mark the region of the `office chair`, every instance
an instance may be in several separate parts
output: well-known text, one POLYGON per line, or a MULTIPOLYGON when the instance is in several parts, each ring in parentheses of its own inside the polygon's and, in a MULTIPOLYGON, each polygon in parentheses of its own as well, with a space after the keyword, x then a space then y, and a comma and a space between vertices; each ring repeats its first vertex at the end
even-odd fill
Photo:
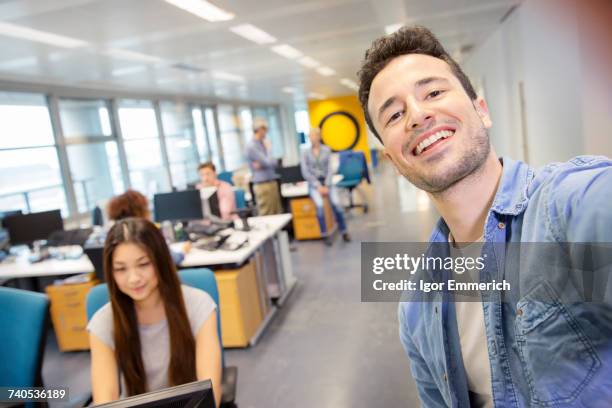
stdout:
MULTIPOLYGON (((46 335, 48 327, 49 303, 47 296, 40 293, 12 288, 0 287, 0 328, 0 357, 3 367, 0 371, 0 383, 4 387, 18 388, 27 387, 43 387, 42 374, 42 366, 46 341, 46 335)), ((26 406, 35 406, 37 403, 27 403, 26 406)))
POLYGON ((238 209, 242 209, 247 207, 246 199, 246 195, 244 190, 239 188, 235 188, 234 191, 236 207, 238 209))
MULTIPOLYGON (((219 298, 216 280, 212 271, 206 268, 193 268, 178 271, 181 282, 187 285, 204 291, 210 295, 217 305, 216 311, 219 341, 221 342, 221 326, 219 298)), ((222 349, 221 351, 223 372, 222 381, 222 388, 221 407, 226 408, 236 407, 235 401, 237 380, 237 367, 233 366, 225 366, 224 350, 221 344, 222 349)), ((91 289, 87 296, 86 308, 88 321, 92 318, 95 313, 104 305, 109 302, 107 284, 100 284, 91 289)))
POLYGON ((368 212, 368 207, 367 203, 359 204, 355 204, 353 198, 353 192, 356 188, 366 176, 366 171, 364 158, 357 154, 351 154, 346 154, 341 157, 341 162, 338 171, 343 177, 343 179, 335 185, 338 187, 348 189, 349 195, 349 206, 345 208, 350 210, 350 209, 359 207, 363 208, 365 214, 368 212))
POLYGON ((226 182, 233 186, 234 184, 232 178, 233 180, 233 172, 231 171, 226 171, 219 173, 217 176, 218 179, 226 182))

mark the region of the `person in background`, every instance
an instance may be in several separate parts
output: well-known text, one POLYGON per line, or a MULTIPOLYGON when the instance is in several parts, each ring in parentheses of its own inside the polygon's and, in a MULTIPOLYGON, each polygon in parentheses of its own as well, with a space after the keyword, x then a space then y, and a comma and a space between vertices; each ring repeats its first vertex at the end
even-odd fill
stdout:
MULTIPOLYGON (((107 205, 107 213, 109 220, 115 222, 125 218, 132 217, 143 218, 151 221, 151 214, 148 200, 142 193, 128 188, 126 192, 112 198, 107 205)), ((186 253, 190 252, 191 246, 190 242, 186 242, 183 246, 181 251, 170 250, 172 258, 176 265, 180 265, 184 258, 186 253)))
POLYGON ((91 354, 91 374, 93 403, 97 405, 122 398, 199 380, 211 379, 217 407, 221 398, 221 380, 222 376, 221 347, 217 329, 216 305, 212 298, 204 291, 181 284, 163 236, 153 223, 143 218, 127 218, 116 222, 107 235, 104 250, 104 271, 109 293, 110 301, 95 313, 88 325, 91 354))
POLYGON ((326 245, 332 245, 331 237, 327 235, 327 231, 324 213, 324 198, 328 197, 333 212, 340 231, 345 242, 349 242, 350 238, 347 229, 342 208, 339 201, 337 190, 332 183, 332 177, 334 173, 331 163, 331 158, 332 152, 329 147, 321 143, 321 132, 319 128, 312 128, 309 133, 309 137, 311 144, 311 148, 303 151, 300 165, 303 178, 308 182, 310 196, 317 208, 317 216, 319 223, 322 236, 324 236, 326 245))
POLYGON ((246 154, 249 167, 252 173, 253 188, 259 215, 270 215, 282 213, 282 207, 278 184, 277 182, 278 176, 275 171, 277 165, 277 161, 273 156, 270 142, 266 138, 268 127, 268 123, 263 119, 257 117, 254 121, 254 137, 248 144, 246 150, 246 154))
POLYGON ((200 182, 196 187, 200 189, 208 187, 215 187, 219 203, 219 207, 222 219, 230 220, 236 217, 231 213, 236 210, 236 202, 233 187, 228 183, 217 178, 216 168, 212 162, 207 162, 199 165, 198 172, 200 178, 200 182))

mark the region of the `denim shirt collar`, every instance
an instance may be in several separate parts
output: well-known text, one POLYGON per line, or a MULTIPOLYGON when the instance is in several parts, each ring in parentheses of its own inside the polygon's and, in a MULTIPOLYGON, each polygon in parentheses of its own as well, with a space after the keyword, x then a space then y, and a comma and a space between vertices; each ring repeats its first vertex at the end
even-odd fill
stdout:
MULTIPOLYGON (((490 210, 501 215, 519 216, 526 209, 528 201, 528 189, 534 176, 534 172, 526 163, 505 157, 499 159, 503 167, 502 174, 497 191, 490 210)), ((440 218, 430 238, 430 242, 444 242, 448 240, 448 235, 450 231, 443 218, 440 218)))

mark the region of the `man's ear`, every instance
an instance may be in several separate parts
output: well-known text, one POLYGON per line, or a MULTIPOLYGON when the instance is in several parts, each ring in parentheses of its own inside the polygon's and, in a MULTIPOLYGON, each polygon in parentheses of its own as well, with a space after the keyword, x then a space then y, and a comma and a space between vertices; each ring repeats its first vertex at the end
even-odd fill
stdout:
POLYGON ((474 107, 476 111, 480 117, 486 129, 491 128, 492 124, 487 104, 483 97, 478 96, 473 102, 474 107))

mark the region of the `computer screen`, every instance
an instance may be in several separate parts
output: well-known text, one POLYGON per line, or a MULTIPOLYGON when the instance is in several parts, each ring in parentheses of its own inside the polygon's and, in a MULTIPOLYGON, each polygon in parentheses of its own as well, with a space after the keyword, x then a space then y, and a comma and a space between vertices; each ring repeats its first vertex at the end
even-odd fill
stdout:
POLYGON ((298 164, 297 166, 281 167, 276 170, 280 176, 280 183, 297 183, 305 180, 302 175, 300 166, 298 164))
POLYGON ((155 221, 159 222, 164 221, 181 221, 203 219, 202 204, 199 190, 186 190, 175 192, 154 195, 154 211, 155 221))
POLYGON ((0 211, 0 227, 4 227, 4 221, 3 223, 4 218, 15 215, 20 215, 22 214, 22 210, 10 210, 8 211, 0 211))
POLYGON ((204 380, 181 385, 143 394, 109 403, 98 405, 95 407, 120 408, 134 407, 145 408, 166 408, 183 407, 206 408, 214 408, 215 406, 213 393, 210 380, 204 380))
POLYGON ((202 207, 204 216, 210 218, 211 215, 217 217, 221 216, 217 191, 216 187, 205 187, 200 190, 200 195, 202 203, 202 207))
POLYGON ((60 209, 35 213, 14 215, 4 218, 3 223, 4 227, 9 231, 10 240, 12 245, 30 244, 34 241, 39 240, 46 240, 54 231, 62 231, 64 228, 60 209))

